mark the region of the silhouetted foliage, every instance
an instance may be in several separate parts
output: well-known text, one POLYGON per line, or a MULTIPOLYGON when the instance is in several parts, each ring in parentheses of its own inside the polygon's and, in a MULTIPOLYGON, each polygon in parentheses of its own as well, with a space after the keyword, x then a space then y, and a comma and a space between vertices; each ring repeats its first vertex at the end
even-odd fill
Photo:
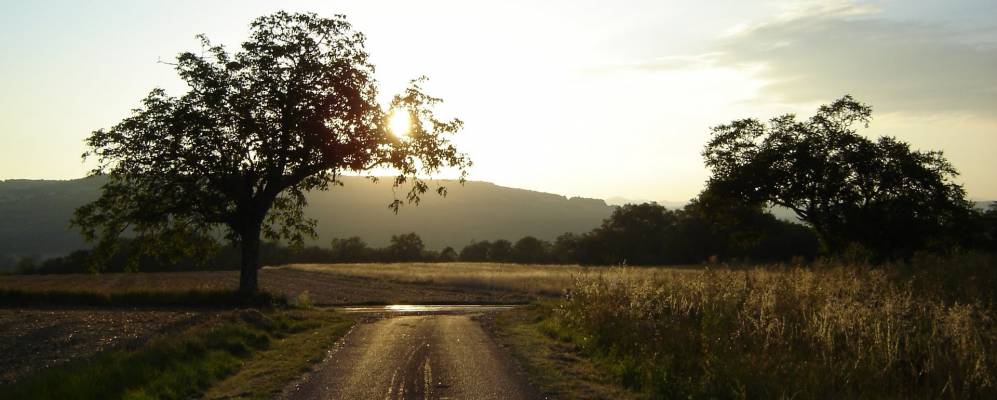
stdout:
POLYGON ((577 263, 579 259, 578 255, 579 237, 578 235, 569 232, 558 236, 553 244, 551 248, 551 256, 552 262, 562 264, 577 263))
POLYGON ((527 236, 520 239, 514 244, 512 258, 515 262, 525 264, 541 264, 549 262, 551 251, 551 244, 531 236, 527 236))
POLYGON ((698 264, 713 260, 770 261, 788 261, 794 258, 813 259, 817 249, 817 240, 810 228, 780 220, 758 208, 734 204, 720 204, 705 194, 680 210, 669 210, 655 203, 629 204, 619 208, 598 228, 578 238, 568 234, 558 239, 561 254, 574 252, 577 261, 582 264, 609 265, 625 264, 636 265, 698 264))
MULTIPOLYGON (((332 240, 330 248, 312 246, 302 247, 281 245, 273 242, 262 242, 260 250, 261 263, 265 265, 279 265, 299 263, 362 263, 401 262, 448 262, 457 260, 457 255, 453 248, 447 247, 441 252, 429 251, 424 248, 421 238, 413 233, 392 236, 391 243, 383 248, 372 248, 358 237, 332 240)), ((107 272, 126 272, 133 269, 133 263, 137 262, 142 271, 230 270, 240 269, 240 252, 234 246, 222 246, 209 253, 192 257, 163 257, 152 254, 136 254, 143 249, 130 239, 122 238, 117 245, 119 251, 105 260, 100 270, 107 272)), ((78 250, 68 255, 40 261, 30 257, 30 262, 26 261, 18 273, 52 274, 89 272, 92 250, 78 250)), ((185 240, 205 240, 202 238, 188 238, 185 240)))
POLYGON ((669 212, 663 207, 654 203, 644 203, 642 204, 628 204, 619 208, 598 228, 586 236, 582 242, 590 254, 595 250, 596 264, 627 264, 642 265, 659 264, 663 262, 666 249, 665 245, 668 233, 675 225, 675 215, 669 212))
POLYGON ((201 37, 204 50, 179 54, 175 70, 192 90, 178 98, 167 95, 163 89, 154 89, 132 115, 110 129, 95 131, 87 140, 87 154, 99 162, 92 175, 108 174, 100 199, 78 209, 73 221, 90 241, 98 240, 97 255, 106 257, 115 250, 120 234, 131 233, 142 254, 174 252, 186 257, 209 252, 212 246, 184 247, 181 238, 195 234, 211 239, 213 230, 223 228, 228 239, 241 248, 240 291, 257 291, 261 237, 300 244, 305 236, 315 236, 314 221, 304 219, 305 191, 328 189, 341 173, 387 168, 399 171, 394 185, 411 184, 403 199, 395 199, 390 205, 396 212, 404 200, 416 204, 429 186, 416 177, 452 167, 462 172, 471 162, 451 145, 446 136, 460 130, 461 120, 439 120, 430 108, 441 100, 425 95, 416 81, 385 110, 377 103, 377 86, 364 44, 364 36, 353 30, 342 15, 324 19, 316 15, 280 12, 253 20, 249 39, 235 55, 201 37), (412 125, 406 140, 390 134, 387 121, 391 113, 407 113, 412 125))
POLYGON ((494 262, 509 262, 513 261, 513 252, 512 243, 509 241, 502 238, 491 243, 488 253, 488 260, 494 262))
POLYGON ((891 137, 882 137, 875 141, 858 134, 853 126, 857 124, 869 124, 872 108, 847 96, 828 105, 821 106, 812 118, 799 122, 794 115, 779 116, 766 124, 754 119, 743 119, 713 128, 712 137, 703 154, 712 174, 708 184, 708 191, 751 205, 773 204, 789 208, 817 232, 826 251, 837 253, 856 243, 883 257, 907 256, 917 249, 947 247, 959 240, 958 230, 973 214, 962 187, 953 181, 958 172, 943 156, 941 152, 912 150, 909 145, 891 137))
POLYGON ((453 247, 448 246, 441 250, 438 256, 438 261, 443 262, 453 262, 458 260, 458 254, 453 247))
POLYGON ((414 233, 406 233, 408 234, 392 235, 390 244, 386 249, 388 257, 391 261, 399 262, 408 261, 417 261, 422 259, 425 247, 420 237, 414 233))
POLYGON ((366 262, 373 261, 376 256, 373 249, 369 248, 367 244, 360 238, 355 236, 343 239, 337 238, 332 240, 331 245, 331 250, 335 262, 366 262))
POLYGON ((481 241, 479 242, 473 242, 462 249, 459 256, 460 261, 477 262, 489 261, 489 254, 491 247, 491 243, 488 241, 481 241))
POLYGON ((997 202, 992 202, 988 210, 983 215, 983 234, 986 245, 984 246, 992 251, 997 251, 997 202))
POLYGON ((967 228, 967 233, 971 236, 970 245, 966 247, 971 247, 988 252, 993 253, 997 252, 997 202, 991 202, 987 209, 977 213, 971 224, 967 228))

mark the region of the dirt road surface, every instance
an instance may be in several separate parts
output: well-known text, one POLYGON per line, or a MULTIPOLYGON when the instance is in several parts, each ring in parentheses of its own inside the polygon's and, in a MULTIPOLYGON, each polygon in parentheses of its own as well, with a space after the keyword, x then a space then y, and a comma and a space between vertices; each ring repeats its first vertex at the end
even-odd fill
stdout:
POLYGON ((478 308, 444 307, 420 308, 409 306, 398 311, 381 307, 353 308, 345 312, 369 312, 381 315, 354 328, 309 375, 285 390, 283 398, 295 400, 316 399, 536 399, 542 398, 528 383, 524 374, 504 352, 497 346, 472 317, 493 310, 478 308))

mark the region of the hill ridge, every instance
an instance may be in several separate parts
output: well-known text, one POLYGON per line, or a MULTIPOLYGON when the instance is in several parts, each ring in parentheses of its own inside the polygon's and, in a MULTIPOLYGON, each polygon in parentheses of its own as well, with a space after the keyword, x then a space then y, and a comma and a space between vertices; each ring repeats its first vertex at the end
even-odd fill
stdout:
MULTIPOLYGON (((362 176, 343 176, 344 186, 335 186, 326 191, 309 193, 306 217, 318 219, 318 237, 307 244, 327 246, 333 238, 359 236, 373 246, 382 246, 388 243, 392 234, 415 232, 422 237, 429 249, 440 249, 447 246, 459 248, 473 241, 502 239, 515 240, 528 234, 549 241, 566 232, 584 233, 599 225, 615 209, 603 200, 508 187, 485 181, 468 181, 462 186, 455 180, 432 180, 447 187, 448 195, 442 198, 434 193, 427 193, 419 206, 405 204, 396 216, 387 208, 392 199, 391 178, 382 178, 376 184, 362 176)), ((103 177, 89 177, 69 180, 9 179, 0 181, 0 257, 36 255, 42 258, 61 255, 80 248, 88 247, 78 232, 69 227, 69 220, 75 208, 98 197, 103 177)), ((396 191, 401 196, 403 188, 396 191)))

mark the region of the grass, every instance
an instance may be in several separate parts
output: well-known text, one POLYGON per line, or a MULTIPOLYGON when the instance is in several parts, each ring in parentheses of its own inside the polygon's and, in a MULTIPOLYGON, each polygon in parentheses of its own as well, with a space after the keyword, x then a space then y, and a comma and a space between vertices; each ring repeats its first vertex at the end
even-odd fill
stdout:
POLYGON ((42 372, 0 389, 0 399, 107 399, 112 398, 135 399, 186 399, 198 396, 205 390, 231 376, 239 377, 246 371, 255 371, 268 376, 263 381, 244 378, 246 382, 261 382, 260 386, 251 386, 245 397, 265 399, 287 374, 282 369, 300 370, 300 357, 281 357, 284 361, 279 364, 271 364, 275 354, 286 354, 296 350, 290 346, 319 335, 327 342, 347 329, 351 322, 327 312, 313 311, 274 311, 264 314, 254 309, 232 313, 220 320, 213 320, 176 334, 156 338, 136 349, 120 349, 101 353, 90 359, 74 361, 42 372))
MULTIPOLYGON (((475 290, 499 290, 528 293, 546 297, 559 296, 567 289, 572 287, 577 279, 584 279, 599 276, 605 272, 606 267, 589 267, 573 265, 549 265, 453 262, 455 263, 407 263, 385 264, 294 264, 284 268, 313 272, 318 272, 343 276, 377 279, 403 283, 447 286, 475 290)), ((683 267, 643 267, 635 270, 640 279, 657 277, 662 275, 692 271, 699 268, 683 267)))
MULTIPOLYGON (((997 398, 997 334, 993 292, 997 290, 997 269, 992 256, 965 255, 951 258, 923 258, 910 265, 875 267, 860 265, 823 264, 808 268, 774 266, 744 270, 717 269, 656 275, 641 279, 633 269, 612 269, 600 275, 578 278, 565 297, 542 312, 501 329, 510 335, 533 331, 530 348, 520 343, 520 352, 544 354, 537 344, 552 340, 574 349, 612 381, 645 398, 997 398)), ((539 363, 544 368, 558 369, 562 366, 539 363)))
POLYGON ((310 329, 299 334, 289 335, 273 341, 270 348, 256 355, 235 374, 219 382, 205 393, 203 399, 274 399, 287 384, 309 370, 312 365, 321 361, 329 348, 353 326, 352 321, 344 319, 326 311, 302 311, 291 317, 303 319, 310 329))
POLYGON ((218 290, 159 291, 100 292, 77 290, 25 290, 0 288, 0 307, 53 307, 58 306, 119 307, 200 307, 222 308, 239 307, 269 307, 288 304, 285 298, 263 292, 259 292, 248 296, 234 291, 218 290))
POLYGON ((532 384, 547 398, 580 399, 616 399, 623 400, 637 397, 633 394, 615 384, 614 376, 597 365, 583 354, 580 348, 563 336, 573 334, 567 331, 559 331, 552 318, 552 308, 557 303, 550 300, 539 302, 527 307, 515 308, 499 313, 494 320, 496 340, 504 346, 526 371, 532 384))

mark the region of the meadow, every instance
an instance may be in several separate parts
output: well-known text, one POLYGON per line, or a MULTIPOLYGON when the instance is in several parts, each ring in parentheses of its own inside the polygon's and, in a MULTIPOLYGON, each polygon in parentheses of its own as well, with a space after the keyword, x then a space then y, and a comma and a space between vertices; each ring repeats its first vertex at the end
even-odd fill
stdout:
MULTIPOLYGON (((995 398, 997 379, 997 328, 994 311, 997 276, 993 256, 965 255, 956 257, 922 257, 911 264, 875 267, 834 262, 820 263, 807 268, 774 266, 740 269, 708 268, 695 272, 667 273, 645 279, 633 279, 633 271, 621 270, 579 279, 560 301, 549 303, 539 317, 524 321, 549 339, 576 346, 617 383, 647 398, 995 398)), ((525 357, 526 364, 539 362, 525 357)))
MULTIPOLYGON (((526 292, 539 298, 542 305, 531 311, 517 310, 509 312, 531 315, 499 327, 507 332, 531 328, 545 339, 574 348, 614 383, 644 398, 704 397, 717 398, 898 398, 983 398, 997 396, 997 327, 994 310, 997 303, 997 267, 992 256, 969 253, 949 256, 920 255, 905 263, 878 265, 852 261, 826 260, 807 265, 774 265, 674 267, 597 267, 459 263, 437 264, 298 264, 286 268, 350 277, 362 277, 398 282, 526 292)), ((518 356, 535 374, 552 369, 548 359, 573 356, 534 350, 518 356)), ((509 344, 535 350, 537 343, 525 343, 523 337, 509 344)))
POLYGON ((283 268, 347 277, 375 279, 410 284, 435 285, 473 290, 484 290, 518 292, 543 297, 559 297, 578 282, 608 276, 618 279, 633 280, 659 279, 676 274, 693 273, 702 267, 694 266, 646 267, 631 268, 596 266, 516 264, 504 263, 453 262, 447 263, 342 264, 292 264, 283 268))
MULTIPOLYGON (((403 301, 408 302, 534 302, 534 306, 512 310, 500 317, 495 331, 549 394, 572 387, 617 387, 638 398, 940 398, 992 398, 997 395, 997 314, 997 267, 994 256, 969 253, 950 256, 920 256, 907 263, 881 265, 829 260, 806 265, 724 265, 664 267, 598 267, 477 263, 325 264, 298 264, 264 269, 262 282, 269 291, 294 299, 306 287, 317 305, 403 301), (590 372, 564 375, 565 368, 552 365, 559 359, 592 366, 590 372), (595 385, 582 386, 580 380, 601 381, 595 385)), ((127 293, 132 290, 212 290, 235 283, 232 272, 31 276, 9 276, 0 281, 0 287, 31 292, 85 288, 101 293, 127 293)))

